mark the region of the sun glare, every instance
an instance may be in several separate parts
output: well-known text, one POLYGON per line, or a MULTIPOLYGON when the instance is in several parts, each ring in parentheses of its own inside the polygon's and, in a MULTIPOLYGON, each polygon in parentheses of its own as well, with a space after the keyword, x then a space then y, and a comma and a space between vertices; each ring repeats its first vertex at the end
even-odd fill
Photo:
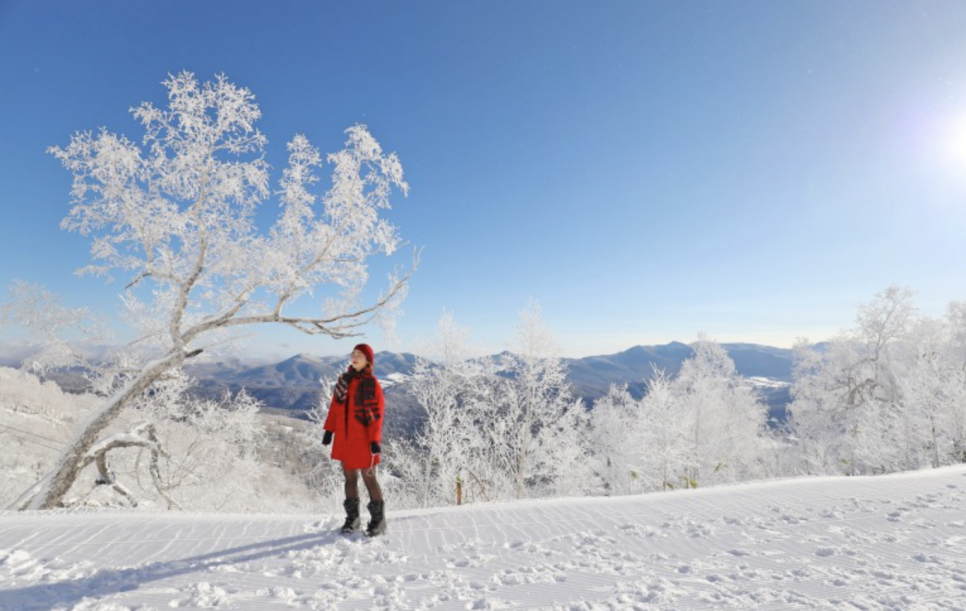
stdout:
POLYGON ((956 168, 966 174, 966 111, 957 116, 953 117, 949 124, 946 136, 946 154, 948 161, 956 166, 956 168))

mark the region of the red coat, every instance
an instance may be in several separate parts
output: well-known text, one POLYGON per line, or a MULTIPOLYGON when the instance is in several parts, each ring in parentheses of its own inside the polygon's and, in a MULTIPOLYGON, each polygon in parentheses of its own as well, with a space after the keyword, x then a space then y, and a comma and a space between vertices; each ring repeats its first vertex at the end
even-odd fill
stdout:
POLYGON ((380 462, 380 454, 371 454, 371 442, 375 441, 381 443, 381 437, 384 409, 384 399, 383 392, 376 378, 370 374, 364 377, 356 377, 350 381, 347 390, 345 403, 339 403, 333 395, 323 429, 333 433, 332 458, 343 462, 345 469, 365 469, 380 462), (359 386, 364 379, 370 380, 374 385, 374 394, 360 405, 359 386))

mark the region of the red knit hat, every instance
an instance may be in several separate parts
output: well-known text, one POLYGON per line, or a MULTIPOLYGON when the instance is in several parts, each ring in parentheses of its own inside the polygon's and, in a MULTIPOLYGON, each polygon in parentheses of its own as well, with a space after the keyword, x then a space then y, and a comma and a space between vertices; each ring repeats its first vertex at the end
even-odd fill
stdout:
POLYGON ((359 344, 354 347, 353 351, 358 350, 364 354, 368 362, 372 366, 374 366, 374 353, 372 348, 368 344, 359 344))

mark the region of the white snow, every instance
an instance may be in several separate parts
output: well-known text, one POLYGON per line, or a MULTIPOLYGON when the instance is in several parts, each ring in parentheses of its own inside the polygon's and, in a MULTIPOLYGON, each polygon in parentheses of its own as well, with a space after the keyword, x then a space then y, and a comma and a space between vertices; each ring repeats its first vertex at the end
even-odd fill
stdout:
POLYGON ((874 477, 805 478, 625 497, 535 501, 394 512, 389 498, 389 532, 379 539, 336 535, 340 516, 231 515, 103 511, 0 513, 0 608, 4 610, 145 611, 177 608, 284 609, 548 609, 574 611, 605 609, 964 609, 966 600, 966 465, 934 470, 874 477))
POLYGON ((396 385, 403 384, 411 377, 401 373, 396 372, 389 374, 380 380, 381 385, 386 388, 396 385))
POLYGON ((752 376, 745 379, 752 384, 753 387, 758 388, 778 389, 792 386, 789 382, 782 381, 771 378, 765 377, 752 376))

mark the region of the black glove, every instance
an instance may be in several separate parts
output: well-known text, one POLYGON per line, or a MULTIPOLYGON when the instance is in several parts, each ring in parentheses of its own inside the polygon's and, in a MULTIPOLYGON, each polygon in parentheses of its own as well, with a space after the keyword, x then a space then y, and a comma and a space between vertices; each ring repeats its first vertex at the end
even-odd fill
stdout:
POLYGON ((331 443, 333 437, 333 433, 330 431, 325 431, 322 441, 322 443, 325 447, 331 443))
POLYGON ((380 454, 381 452, 381 447, 378 441, 372 441, 370 444, 371 453, 375 455, 376 454, 380 454))

